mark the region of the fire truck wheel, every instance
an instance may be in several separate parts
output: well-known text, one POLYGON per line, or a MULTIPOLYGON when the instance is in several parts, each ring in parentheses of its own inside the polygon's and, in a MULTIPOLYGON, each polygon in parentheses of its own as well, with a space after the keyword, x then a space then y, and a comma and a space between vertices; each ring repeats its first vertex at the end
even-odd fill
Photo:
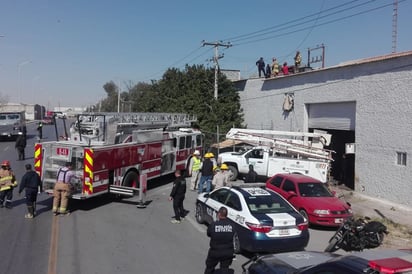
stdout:
POLYGON ((123 181, 123 186, 132 187, 139 187, 139 177, 137 172, 131 171, 127 173, 123 181))

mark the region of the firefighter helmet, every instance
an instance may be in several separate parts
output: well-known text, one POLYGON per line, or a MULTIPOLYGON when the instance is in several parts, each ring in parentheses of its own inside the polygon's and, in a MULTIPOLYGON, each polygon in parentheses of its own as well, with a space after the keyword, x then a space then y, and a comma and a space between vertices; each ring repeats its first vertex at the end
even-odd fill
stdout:
POLYGON ((222 163, 220 167, 221 170, 228 170, 229 169, 227 165, 228 164, 222 163))
POLYGON ((1 166, 11 167, 10 166, 10 162, 8 160, 4 160, 1 164, 1 166))
POLYGON ((210 152, 206 153, 204 157, 207 158, 213 158, 214 156, 214 154, 210 152))

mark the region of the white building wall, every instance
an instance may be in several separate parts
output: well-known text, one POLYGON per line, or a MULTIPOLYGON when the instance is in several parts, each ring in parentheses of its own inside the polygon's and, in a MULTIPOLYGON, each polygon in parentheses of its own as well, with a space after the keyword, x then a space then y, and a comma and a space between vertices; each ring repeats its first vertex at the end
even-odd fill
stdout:
POLYGON ((403 204, 408 206, 412 206, 412 66, 412 51, 408 53, 376 60, 360 62, 353 64, 267 80, 261 79, 253 79, 237 82, 242 107, 244 111, 245 124, 248 128, 296 131, 307 131, 308 118, 307 113, 307 107, 312 103, 345 102, 356 102, 356 117, 355 134, 356 146, 355 169, 355 190, 367 195, 403 204), (285 114, 282 109, 285 93, 293 93, 295 101, 294 111, 285 114), (408 157, 406 166, 397 165, 397 151, 406 152, 408 157))

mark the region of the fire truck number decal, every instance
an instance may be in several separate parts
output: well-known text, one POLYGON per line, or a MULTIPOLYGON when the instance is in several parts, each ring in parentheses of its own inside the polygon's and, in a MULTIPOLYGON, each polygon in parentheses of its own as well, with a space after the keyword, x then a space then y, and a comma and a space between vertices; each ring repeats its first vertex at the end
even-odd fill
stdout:
POLYGON ((58 147, 57 149, 56 147, 56 154, 62 156, 68 156, 70 152, 71 151, 67 148, 58 147))
POLYGON ((325 163, 317 163, 316 166, 316 168, 325 169, 327 166, 327 164, 325 163))

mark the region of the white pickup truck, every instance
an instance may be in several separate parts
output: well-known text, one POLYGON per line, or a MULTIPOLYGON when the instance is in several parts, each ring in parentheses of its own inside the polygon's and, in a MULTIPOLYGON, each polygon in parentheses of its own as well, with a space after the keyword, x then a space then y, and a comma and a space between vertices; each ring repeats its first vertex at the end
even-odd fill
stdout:
POLYGON ((231 178, 232 180, 236 180, 240 174, 247 174, 249 170, 249 165, 253 165, 256 172, 259 176, 267 178, 279 173, 297 173, 309 176, 327 183, 328 173, 330 165, 329 161, 322 159, 300 158, 282 155, 273 152, 273 150, 267 147, 255 147, 251 149, 243 152, 227 152, 219 154, 219 161, 228 165, 230 170, 233 174, 231 178))

